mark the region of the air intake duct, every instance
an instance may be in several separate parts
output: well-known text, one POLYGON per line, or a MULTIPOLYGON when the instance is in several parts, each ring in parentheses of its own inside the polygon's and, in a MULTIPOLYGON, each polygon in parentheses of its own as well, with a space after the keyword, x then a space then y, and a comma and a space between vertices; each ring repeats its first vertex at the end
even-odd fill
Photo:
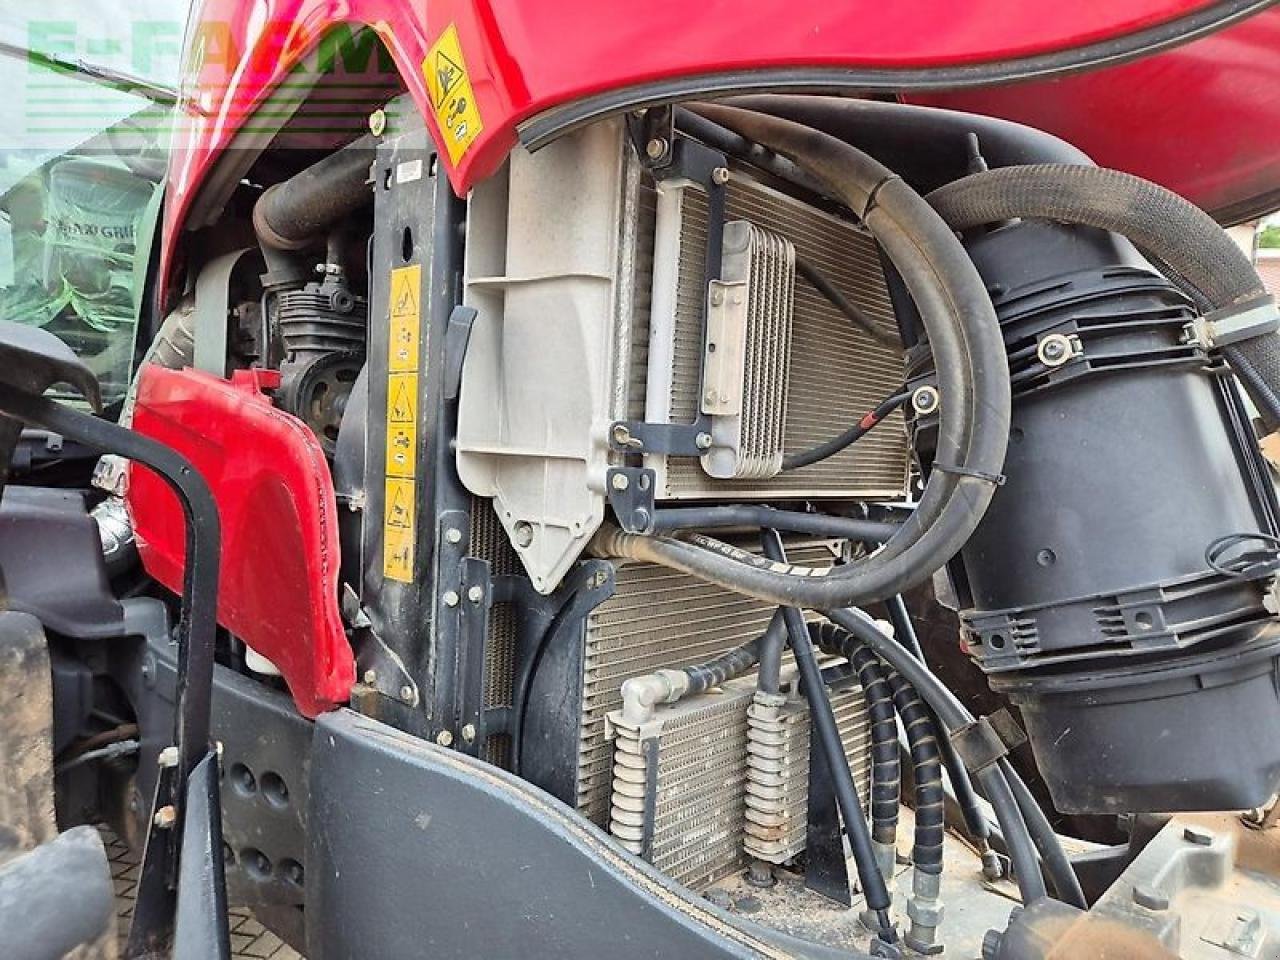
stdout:
MULTIPOLYGON (((969 236, 965 244, 992 296, 1008 351, 1014 412, 1003 482, 971 540, 948 567, 969 651, 993 686, 1020 707, 1038 763, 1058 809, 1073 813, 1242 809, 1263 803, 1280 783, 1280 741, 1270 733, 1280 721, 1280 638, 1271 597, 1278 557, 1274 498, 1234 382, 1219 353, 1197 337, 1199 313, 1191 299, 1151 265, 1127 239, 1103 230, 1042 220, 1015 220, 969 236)), ((915 442, 925 464, 931 460, 931 424, 922 418, 915 425, 915 442)), ((916 383, 930 382, 929 360, 922 354, 915 369, 916 383)))

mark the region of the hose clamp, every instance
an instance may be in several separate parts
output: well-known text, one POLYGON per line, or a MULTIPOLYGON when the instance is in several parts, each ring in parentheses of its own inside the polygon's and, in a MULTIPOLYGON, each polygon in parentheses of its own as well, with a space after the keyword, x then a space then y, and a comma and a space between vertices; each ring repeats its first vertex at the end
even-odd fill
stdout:
POLYGON ((1206 348, 1219 348, 1274 332, 1280 329, 1280 313, 1272 296, 1265 294, 1251 300, 1214 311, 1188 323, 1185 339, 1206 348))

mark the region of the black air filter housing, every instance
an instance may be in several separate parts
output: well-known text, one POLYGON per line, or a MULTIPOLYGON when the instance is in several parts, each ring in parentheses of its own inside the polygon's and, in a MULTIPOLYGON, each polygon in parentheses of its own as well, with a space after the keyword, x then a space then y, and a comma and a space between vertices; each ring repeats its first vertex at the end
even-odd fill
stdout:
MULTIPOLYGON (((1038 762, 1060 811, 1076 813, 1239 808, 1265 802, 1280 776, 1280 738, 1262 733, 1280 718, 1280 700, 1272 680, 1279 655, 1268 607, 1276 551, 1262 535, 1275 534, 1274 499, 1235 389, 1222 364, 1186 335, 1195 308, 1125 240, 1104 231, 1022 220, 971 238, 965 244, 988 285, 1004 332, 1015 394, 1006 476, 978 530, 950 568, 968 648, 997 690, 1006 690, 1022 708, 1038 762), (1205 552, 1221 542, 1221 561, 1211 565, 1205 552), (1247 551, 1256 563, 1235 563, 1247 551)), ((927 425, 919 425, 918 440, 927 448, 927 425)))

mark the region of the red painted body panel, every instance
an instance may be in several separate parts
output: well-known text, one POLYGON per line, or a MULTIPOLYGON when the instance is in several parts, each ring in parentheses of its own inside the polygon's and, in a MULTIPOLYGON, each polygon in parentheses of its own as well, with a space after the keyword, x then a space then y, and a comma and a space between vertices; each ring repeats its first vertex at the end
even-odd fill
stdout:
POLYGON ((190 116, 177 144, 167 222, 177 224, 209 166, 268 93, 338 24, 370 25, 386 43, 416 102, 434 125, 421 66, 431 46, 449 24, 456 25, 484 128, 449 176, 460 193, 497 166, 515 141, 515 125, 532 116, 588 95, 672 78, 732 71, 765 71, 800 67, 840 69, 883 70, 888 83, 894 71, 1001 62, 1096 43, 1172 20, 1211 5, 1205 0, 1046 0, 949 2, 945 0, 843 0, 754 0, 749 4, 718 0, 691 5, 683 0, 654 0, 638 8, 626 0, 426 0, 206 0, 192 38, 198 67, 186 86, 205 114, 190 116))
MULTIPOLYGON (((347 700, 356 670, 337 606, 339 550, 333 485, 323 452, 311 431, 297 419, 275 408, 259 391, 255 373, 241 370, 230 383, 194 370, 175 371, 148 365, 141 374, 133 425, 138 432, 167 445, 187 457, 210 486, 219 508, 223 536, 218 621, 280 669, 300 712, 311 718, 347 700)), ((180 505, 165 484, 145 467, 131 467, 127 499, 146 570, 171 590, 181 592, 185 551, 185 529, 180 505)))
POLYGON ((915 102, 993 115, 1047 130, 1087 151, 1100 165, 1121 168, 1163 184, 1211 211, 1227 213, 1230 220, 1280 207, 1280 7, 1173 51, 1118 67, 1056 80, 907 98, 915 102))

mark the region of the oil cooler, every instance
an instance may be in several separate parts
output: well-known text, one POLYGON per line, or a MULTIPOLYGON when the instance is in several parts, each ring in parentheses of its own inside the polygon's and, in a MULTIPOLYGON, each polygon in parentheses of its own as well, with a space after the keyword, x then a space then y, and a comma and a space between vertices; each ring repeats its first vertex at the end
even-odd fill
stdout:
POLYGON ((586 127, 531 154, 516 149, 504 169, 478 186, 469 200, 464 299, 477 313, 462 373, 456 452, 459 476, 471 493, 494 500, 499 518, 536 590, 547 595, 560 583, 604 519, 610 468, 641 465, 652 472, 652 497, 657 503, 696 500, 902 499, 908 474, 909 446, 899 414, 860 442, 825 461, 780 473, 782 457, 836 437, 903 382, 903 357, 860 330, 796 274, 796 259, 805 259, 877 324, 895 329, 883 271, 874 241, 818 199, 680 138, 667 168, 643 167, 621 120, 586 127))

